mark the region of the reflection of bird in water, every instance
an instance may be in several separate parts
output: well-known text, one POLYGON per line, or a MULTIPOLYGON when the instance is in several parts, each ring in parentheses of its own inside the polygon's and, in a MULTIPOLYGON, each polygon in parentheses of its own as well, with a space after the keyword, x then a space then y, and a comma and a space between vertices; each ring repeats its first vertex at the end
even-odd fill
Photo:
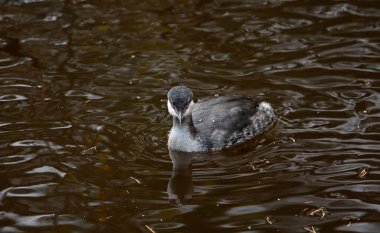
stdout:
POLYGON ((258 103, 249 97, 239 96, 229 96, 213 97, 194 103, 192 99, 193 95, 191 89, 184 86, 177 86, 172 88, 167 94, 168 100, 167 104, 169 113, 173 116, 173 125, 169 135, 168 144, 169 148, 173 150, 191 152, 196 152, 217 151, 245 141, 254 137, 261 133, 273 122, 276 117, 270 104, 264 102, 258 103))
POLYGON ((192 173, 192 166, 191 168, 192 160, 192 156, 188 154, 182 152, 169 150, 169 154, 173 164, 172 176, 169 181, 167 189, 168 194, 170 202, 174 204, 179 204, 184 200, 188 200, 192 199, 193 190, 192 173))

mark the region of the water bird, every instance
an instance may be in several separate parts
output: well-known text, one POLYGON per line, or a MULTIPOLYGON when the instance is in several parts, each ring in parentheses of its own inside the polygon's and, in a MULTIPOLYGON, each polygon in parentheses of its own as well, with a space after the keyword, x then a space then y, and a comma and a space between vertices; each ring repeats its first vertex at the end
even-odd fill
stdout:
POLYGON ((276 118, 273 109, 269 103, 265 102, 257 102, 251 98, 246 96, 216 96, 207 98, 194 103, 192 90, 185 86, 175 86, 170 89, 167 94, 167 103, 168 111, 173 117, 173 124, 168 137, 168 147, 172 150, 188 152, 199 152, 220 151, 233 145, 241 143, 255 137, 267 129, 276 118))

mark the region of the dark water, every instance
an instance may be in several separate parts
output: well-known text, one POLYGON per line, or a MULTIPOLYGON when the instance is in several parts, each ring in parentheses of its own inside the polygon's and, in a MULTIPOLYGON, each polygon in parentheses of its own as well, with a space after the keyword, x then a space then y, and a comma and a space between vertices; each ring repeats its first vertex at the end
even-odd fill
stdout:
POLYGON ((94 1, 2 0, 0 8, 0 232, 61 232, 121 232, 379 232, 380 226, 380 1, 281 1, 241 0, 221 1, 94 1), (169 153, 166 142, 171 120, 167 113, 165 95, 168 88, 181 83, 192 88, 197 98, 218 94, 237 94, 253 96, 271 103, 282 120, 273 130, 253 141, 220 153, 194 154, 192 158, 176 153, 169 153), (174 171, 170 155, 175 161, 174 171))

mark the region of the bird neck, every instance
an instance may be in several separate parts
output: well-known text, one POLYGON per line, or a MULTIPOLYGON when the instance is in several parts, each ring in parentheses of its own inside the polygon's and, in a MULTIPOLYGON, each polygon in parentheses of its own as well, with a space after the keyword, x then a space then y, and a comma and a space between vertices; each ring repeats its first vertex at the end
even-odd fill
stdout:
POLYGON ((197 132, 195 127, 193 123, 192 115, 191 113, 183 117, 181 124, 180 123, 178 118, 177 117, 173 117, 173 126, 176 127, 180 128, 183 130, 187 131, 194 137, 195 137, 197 132))

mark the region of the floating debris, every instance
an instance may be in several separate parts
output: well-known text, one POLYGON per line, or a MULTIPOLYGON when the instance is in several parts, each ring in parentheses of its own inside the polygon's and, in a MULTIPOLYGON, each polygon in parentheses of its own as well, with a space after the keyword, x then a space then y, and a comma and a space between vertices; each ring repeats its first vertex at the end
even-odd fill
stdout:
POLYGON ((144 226, 152 233, 156 233, 156 231, 153 231, 155 230, 151 227, 147 225, 144 226))
POLYGON ((341 219, 344 221, 348 221, 347 227, 349 227, 351 225, 352 221, 359 221, 360 219, 359 217, 355 216, 346 216, 341 219))
POLYGON ((273 220, 272 217, 268 216, 266 218, 266 222, 271 225, 273 224, 273 220))
POLYGON ((371 82, 367 80, 365 81, 364 82, 364 87, 370 87, 371 86, 371 82))
POLYGON ((105 216, 107 217, 102 217, 97 220, 100 222, 105 222, 113 217, 111 216, 105 216))
POLYGON ((301 214, 308 210, 310 208, 305 208, 299 213, 301 214))
POLYGON ((326 214, 325 209, 324 207, 320 207, 316 209, 312 209, 306 214, 310 216, 319 215, 321 220, 325 217, 326 214))
POLYGON ((317 233, 314 227, 312 226, 308 226, 303 228, 304 229, 308 232, 313 233, 317 233))
POLYGON ((141 184, 141 181, 136 178, 135 178, 131 176, 129 177, 136 182, 136 183, 141 184))
POLYGON ((257 168, 270 163, 268 160, 264 159, 260 160, 254 161, 251 161, 247 164, 240 167, 239 170, 240 170, 245 167, 249 167, 253 171, 257 170, 257 168))
POLYGON ((365 168, 361 168, 359 171, 359 175, 358 173, 359 178, 364 178, 368 172, 367 169, 368 168, 363 167, 365 168))
POLYGON ((93 154, 97 152, 97 146, 92 146, 94 147, 91 147, 87 149, 85 149, 80 152, 82 155, 93 154))
POLYGON ((290 138, 288 139, 294 143, 297 141, 292 137, 288 137, 290 138))
POLYGON ((91 100, 90 98, 88 101, 87 99, 84 103, 84 105, 87 105, 91 100))

